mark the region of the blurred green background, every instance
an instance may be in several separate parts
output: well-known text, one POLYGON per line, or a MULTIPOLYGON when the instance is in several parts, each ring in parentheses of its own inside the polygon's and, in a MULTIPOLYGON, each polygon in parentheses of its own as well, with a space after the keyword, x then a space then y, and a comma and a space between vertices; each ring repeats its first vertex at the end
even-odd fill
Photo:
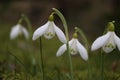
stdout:
MULTIPOLYGON (((29 41, 24 41, 24 38, 17 39, 12 41, 10 41, 9 36, 10 31, 13 26, 16 25, 21 16, 21 14, 25 14, 29 19, 32 25, 33 31, 34 31, 39 27, 47 22, 48 18, 52 11, 53 7, 58 9, 62 12, 66 19, 68 24, 70 37, 71 37, 74 31, 74 27, 78 27, 82 29, 86 35, 88 39, 90 46, 94 40, 99 36, 101 36, 107 24, 107 22, 115 20, 115 26, 116 30, 115 31, 118 36, 120 36, 120 0, 0 0, 0 69, 1 75, 10 73, 9 72, 9 63, 14 63, 14 59, 13 61, 9 53, 11 52, 19 58, 29 69, 32 73, 32 61, 31 57, 28 57, 29 54, 33 56, 35 59, 37 66, 36 72, 39 72, 39 65, 38 67, 39 61, 39 40, 34 41, 33 42, 31 38, 29 41)), ((62 44, 63 43, 60 43, 57 37, 56 37, 51 40, 47 40, 42 37, 43 43, 43 56, 45 69, 47 76, 51 76, 53 80, 55 80, 57 75, 54 74, 58 73, 56 71, 56 67, 61 71, 59 72, 65 74, 69 72, 68 65, 67 54, 62 55, 61 57, 57 57, 55 56, 58 49, 62 44)), ((105 54, 105 75, 107 79, 105 80, 116 80, 120 79, 120 58, 120 53, 116 48, 112 53, 108 54, 105 54)), ((87 73, 88 67, 87 62, 83 61, 79 55, 75 56, 72 56, 74 70, 74 74, 80 78, 75 80, 77 80, 81 79, 82 80, 86 80, 87 78, 87 73)), ((100 61, 99 57, 100 55, 100 51, 99 50, 94 52, 89 51, 89 59, 91 66, 91 74, 93 79, 91 80, 95 80, 99 78, 100 70, 100 61)), ((55 22, 63 31, 63 26, 58 16, 55 16, 55 22)), ((18 72, 23 71, 21 70, 25 71, 21 68, 23 68, 21 64, 17 64, 17 68, 18 72)), ((27 29, 27 26, 25 22, 23 22, 23 24, 27 29)), ((78 38, 80 38, 80 42, 83 43, 81 37, 78 38)))

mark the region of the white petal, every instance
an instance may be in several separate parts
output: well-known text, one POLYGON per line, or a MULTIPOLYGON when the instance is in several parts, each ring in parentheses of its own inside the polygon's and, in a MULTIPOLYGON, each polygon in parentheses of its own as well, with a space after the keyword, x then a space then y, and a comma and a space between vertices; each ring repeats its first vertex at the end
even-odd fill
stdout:
POLYGON ((60 56, 61 55, 67 50, 66 45, 66 44, 62 45, 58 50, 56 56, 60 56))
POLYGON ((64 34, 61 29, 59 29, 54 23, 54 26, 56 34, 61 42, 66 44, 67 42, 66 38, 64 34))
POLYGON ((91 47, 92 52, 93 51, 98 49, 104 45, 107 41, 110 35, 109 31, 108 33, 104 35, 97 38, 93 43, 91 47))
POLYGON ((120 52, 120 39, 114 32, 114 36, 115 42, 120 52))
POLYGON ((105 53, 109 53, 114 50, 112 49, 115 49, 116 45, 115 43, 114 36, 113 32, 109 32, 110 34, 110 35, 107 41, 104 45, 103 47, 103 51, 107 52, 105 53))
POLYGON ((76 55, 78 53, 77 48, 77 44, 76 46, 77 42, 77 39, 72 38, 71 42, 70 40, 69 43, 70 52, 72 55, 76 55))
POLYGON ((79 53, 84 60, 88 60, 88 55, 87 51, 81 43, 77 40, 77 49, 79 53))
POLYGON ((33 34, 33 35, 32 39, 35 40, 39 38, 39 37, 43 35, 48 26, 49 22, 49 20, 47 23, 37 29, 33 34))
POLYGON ((22 27, 22 31, 26 39, 30 38, 29 37, 29 34, 26 28, 22 27))
POLYGON ((48 26, 44 33, 44 37, 48 39, 50 39, 54 37, 55 36, 54 23, 53 21, 49 21, 49 22, 48 26))
POLYGON ((73 37, 69 42, 69 46, 73 43, 74 39, 73 37))
POLYGON ((14 39, 15 38, 19 35, 21 30, 20 29, 20 25, 18 24, 14 26, 11 30, 10 35, 10 39, 14 39))

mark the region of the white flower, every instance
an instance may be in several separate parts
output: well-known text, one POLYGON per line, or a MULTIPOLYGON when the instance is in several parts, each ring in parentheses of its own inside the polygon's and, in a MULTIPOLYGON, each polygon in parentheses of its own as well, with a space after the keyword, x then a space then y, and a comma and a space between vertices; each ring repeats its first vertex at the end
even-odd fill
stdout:
MULTIPOLYGON (((84 60, 88 60, 88 55, 87 51, 84 47, 78 40, 77 38, 72 38, 69 42, 69 46, 70 52, 73 56, 74 55, 78 53, 79 53, 84 60)), ((63 44, 58 50, 56 56, 60 56, 61 55, 67 50, 66 45, 67 44, 63 44)))
POLYGON ((97 38, 93 43, 91 49, 93 51, 99 49, 101 46, 104 52, 105 51, 107 53, 111 52, 112 50, 116 48, 116 45, 120 51, 120 38, 116 35, 114 31, 108 31, 107 34, 106 34, 102 36, 97 38))
POLYGON ((34 32, 33 37, 32 39, 35 40, 39 38, 40 36, 44 35, 45 38, 50 39, 54 37, 55 35, 56 34, 60 40, 61 42, 66 43, 67 43, 66 37, 65 36, 63 32, 55 25, 53 21, 48 21, 47 23, 40 27, 34 32))
POLYGON ((29 38, 29 34, 26 28, 25 29, 22 25, 18 24, 13 27, 12 28, 10 34, 10 39, 14 39, 18 36, 22 34, 24 35, 27 40, 29 38))

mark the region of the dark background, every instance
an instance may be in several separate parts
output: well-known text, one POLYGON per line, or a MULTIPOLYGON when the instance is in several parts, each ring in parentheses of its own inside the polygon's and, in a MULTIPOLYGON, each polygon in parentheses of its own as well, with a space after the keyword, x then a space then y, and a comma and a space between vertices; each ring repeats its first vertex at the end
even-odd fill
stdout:
MULTIPOLYGON (((19 19, 22 13, 28 16, 31 22, 33 28, 35 29, 40 26, 44 24, 47 20, 48 17, 52 11, 53 6, 54 7, 58 9, 62 12, 66 19, 70 30, 71 31, 73 30, 75 26, 79 27, 85 32, 89 39, 92 39, 97 37, 98 36, 102 35, 103 32, 106 26, 107 22, 115 20, 117 22, 115 23, 117 35, 119 35, 120 32, 117 30, 119 30, 120 20, 120 1, 118 0, 0 0, 0 22, 3 23, 15 25, 19 19)), ((61 22, 57 16, 55 22, 57 23, 55 24, 62 26, 61 22)))

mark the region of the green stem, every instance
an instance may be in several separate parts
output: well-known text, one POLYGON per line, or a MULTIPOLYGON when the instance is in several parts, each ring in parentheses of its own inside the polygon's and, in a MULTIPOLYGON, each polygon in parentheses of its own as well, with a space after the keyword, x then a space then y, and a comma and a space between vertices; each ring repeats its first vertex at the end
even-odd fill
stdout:
POLYGON ((57 72, 57 79, 60 80, 61 80, 60 74, 61 75, 60 71, 56 65, 56 68, 55 68, 57 72))
POLYGON ((14 58, 15 62, 14 60, 15 64, 15 80, 17 78, 16 75, 16 67, 17 69, 16 62, 16 58, 14 56, 14 58))
POLYGON ((44 67, 43 60, 42 47, 42 40, 40 36, 40 57, 41 61, 40 59, 41 63, 41 66, 42 78, 44 80, 44 67))
POLYGON ((69 45, 68 41, 69 42, 68 28, 66 21, 64 17, 60 11, 55 8, 52 8, 54 12, 54 14, 57 14, 61 20, 63 24, 64 27, 67 40, 66 47, 67 45, 67 51, 69 59, 70 72, 71 80, 74 80, 73 73, 72 59, 70 54, 69 45))
POLYGON ((22 14, 23 19, 26 21, 30 34, 30 39, 32 36, 32 26, 30 22, 30 21, 26 15, 22 14))
POLYGON ((21 24, 23 20, 22 16, 18 21, 18 24, 21 24))
POLYGON ((64 17, 60 11, 55 8, 51 8, 53 9, 54 12, 55 10, 54 14, 57 14, 61 20, 63 24, 64 27, 67 40, 68 41, 69 41, 68 28, 66 21, 64 17))
POLYGON ((91 73, 91 68, 89 59, 87 63, 88 69, 88 80, 91 80, 91 76, 92 78, 91 73))
MULTIPOLYGON (((80 32, 78 33, 80 34, 82 38, 86 48, 89 53, 89 44, 86 36, 85 35, 85 34, 80 28, 76 27, 75 26, 76 32, 80 32)), ((91 77, 91 71, 90 58, 89 59, 87 63, 88 69, 88 80, 91 80, 92 75, 91 77)))
MULTIPOLYGON (((21 15, 22 17, 25 21, 27 25, 28 29, 30 33, 30 40, 32 37, 32 26, 29 19, 26 15, 23 14, 21 15)), ((30 54, 29 50, 27 45, 26 44, 26 49, 30 59, 33 60, 34 57, 30 54)), ((35 72, 35 68, 33 71, 34 76, 36 73, 35 72)), ((28 41, 25 42, 28 43, 28 41)), ((32 65, 35 66, 35 65, 36 64, 32 65)), ((29 40, 29 42, 30 42, 30 41, 29 40)), ((31 60, 31 62, 32 62, 32 61, 31 60)))
POLYGON ((104 57, 102 49, 101 52, 101 80, 104 80, 104 57))

